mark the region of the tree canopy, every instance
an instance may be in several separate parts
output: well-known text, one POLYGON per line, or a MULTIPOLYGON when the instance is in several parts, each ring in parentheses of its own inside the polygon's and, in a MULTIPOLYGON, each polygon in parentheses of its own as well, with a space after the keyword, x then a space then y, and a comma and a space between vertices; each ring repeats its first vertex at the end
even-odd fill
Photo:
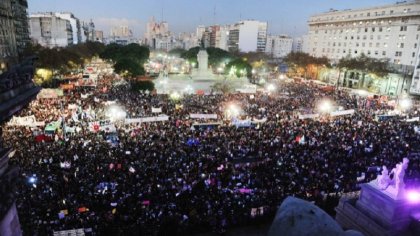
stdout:
POLYGON ((49 69, 53 71, 58 71, 62 73, 65 73, 72 69, 83 68, 85 61, 90 59, 95 56, 97 56, 104 50, 105 46, 98 42, 87 42, 82 44, 73 45, 63 48, 51 48, 43 47, 37 44, 29 44, 21 55, 22 58, 35 55, 39 58, 36 63, 36 67, 49 69))
POLYGON ((371 73, 375 74, 379 76, 386 76, 389 72, 388 64, 389 64, 388 60, 378 59, 369 57, 364 54, 359 55, 361 56, 356 57, 352 57, 348 56, 340 59, 337 65, 338 68, 352 70, 358 70, 362 71, 366 73, 371 73))
POLYGON ((244 76, 243 72, 244 73, 249 77, 251 76, 252 70, 252 66, 247 62, 240 58, 238 58, 231 61, 226 65, 225 69, 225 73, 229 73, 233 67, 235 70, 233 71, 236 75, 238 77, 244 76))
POLYGON ((124 74, 130 77, 134 77, 145 74, 145 71, 143 65, 148 59, 150 54, 149 48, 135 44, 134 43, 124 46, 117 44, 113 43, 106 46, 105 50, 100 54, 101 58, 111 60, 115 63, 114 68, 115 72, 119 73, 124 74))

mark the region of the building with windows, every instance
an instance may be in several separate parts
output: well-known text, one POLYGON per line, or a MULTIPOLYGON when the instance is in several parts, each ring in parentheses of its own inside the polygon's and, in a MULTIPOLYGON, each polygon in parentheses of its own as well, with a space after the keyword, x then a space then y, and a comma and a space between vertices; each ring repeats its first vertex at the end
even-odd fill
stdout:
POLYGON ((0 2, 0 74, 8 68, 13 64, 17 63, 19 55, 24 49, 29 41, 29 37, 27 17, 27 0, 4 0, 0 2))
MULTIPOLYGON (((309 20, 308 46, 306 52, 317 57, 327 57, 335 63, 340 59, 347 56, 354 57, 364 54, 373 58, 389 60, 396 70, 405 77, 411 77, 418 57, 420 37, 420 0, 406 2, 399 2, 395 4, 351 10, 331 10, 328 12, 312 16, 309 20)), ((397 82, 398 90, 403 90, 407 88, 408 80, 405 79, 401 82, 397 82)))
POLYGON ((292 51, 295 52, 303 52, 304 42, 303 37, 297 37, 293 39, 292 51))
POLYGON ((269 35, 267 37, 265 53, 269 55, 273 58, 282 58, 286 56, 292 51, 293 43, 293 39, 285 35, 269 35))
POLYGON ((267 22, 262 22, 254 20, 244 20, 246 21, 241 21, 231 26, 229 30, 228 47, 229 51, 252 52, 264 52, 266 48, 267 32, 267 22))
POLYGON ((30 36, 33 41, 43 46, 52 48, 57 47, 65 47, 74 43, 72 26, 69 20, 61 18, 57 16, 53 13, 38 13, 36 14, 32 14, 29 16, 30 36))
POLYGON ((69 21, 72 29, 73 44, 77 44, 82 42, 81 24, 80 23, 79 19, 75 17, 72 13, 66 12, 60 13, 56 12, 58 13, 54 13, 55 16, 69 21))

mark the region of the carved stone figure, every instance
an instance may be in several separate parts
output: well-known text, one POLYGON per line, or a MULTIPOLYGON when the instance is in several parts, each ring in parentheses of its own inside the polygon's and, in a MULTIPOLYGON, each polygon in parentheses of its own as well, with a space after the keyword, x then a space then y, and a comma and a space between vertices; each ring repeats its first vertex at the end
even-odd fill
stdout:
POLYGON ((405 171, 407 169, 409 161, 408 158, 403 158, 403 161, 397 165, 395 176, 395 182, 396 194, 397 198, 399 198, 404 195, 405 189, 405 185, 404 181, 405 171))
POLYGON ((382 169, 381 175, 378 175, 377 178, 377 183, 379 187, 381 190, 385 190, 391 183, 391 179, 390 179, 388 170, 386 166, 383 166, 382 169))

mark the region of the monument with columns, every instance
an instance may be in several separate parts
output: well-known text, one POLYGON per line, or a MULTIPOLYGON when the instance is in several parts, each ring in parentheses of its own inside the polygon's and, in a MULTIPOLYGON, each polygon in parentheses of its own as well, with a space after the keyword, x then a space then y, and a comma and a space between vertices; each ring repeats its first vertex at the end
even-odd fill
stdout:
POLYGON ((359 231, 366 235, 382 235, 386 236, 401 235, 420 235, 420 190, 406 190, 404 180, 405 172, 408 166, 409 162, 408 158, 405 158, 399 163, 389 172, 386 166, 382 166, 382 171, 375 180, 361 185, 361 191, 359 197, 355 199, 344 197, 341 198, 339 204, 336 208, 336 219, 345 229, 354 229, 359 231))

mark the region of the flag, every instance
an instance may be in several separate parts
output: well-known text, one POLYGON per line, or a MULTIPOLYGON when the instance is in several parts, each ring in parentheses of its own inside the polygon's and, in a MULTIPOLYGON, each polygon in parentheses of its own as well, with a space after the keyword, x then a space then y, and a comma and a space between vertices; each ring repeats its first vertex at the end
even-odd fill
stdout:
POLYGON ((304 135, 300 138, 299 143, 300 144, 305 144, 305 136, 304 135))

